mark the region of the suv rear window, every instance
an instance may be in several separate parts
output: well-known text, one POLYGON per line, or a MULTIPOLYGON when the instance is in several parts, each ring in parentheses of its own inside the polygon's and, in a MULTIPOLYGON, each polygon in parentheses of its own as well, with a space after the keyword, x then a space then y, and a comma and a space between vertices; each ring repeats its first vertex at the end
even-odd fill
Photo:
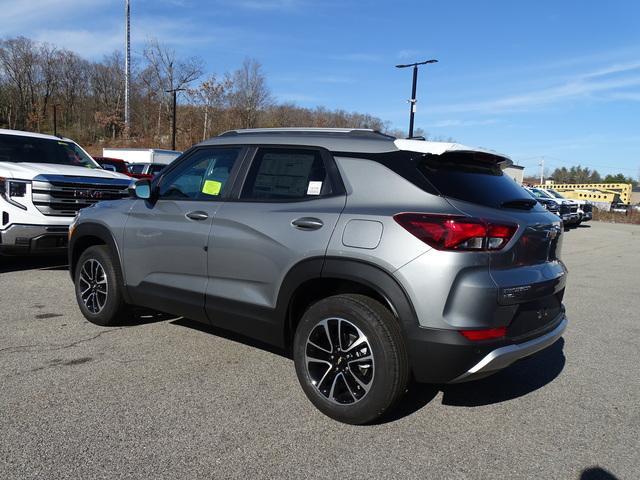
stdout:
POLYGON ((498 209, 506 203, 521 200, 532 200, 528 193, 510 177, 503 172, 493 156, 473 153, 453 152, 440 155, 426 155, 424 159, 418 163, 418 169, 438 191, 441 195, 498 209))

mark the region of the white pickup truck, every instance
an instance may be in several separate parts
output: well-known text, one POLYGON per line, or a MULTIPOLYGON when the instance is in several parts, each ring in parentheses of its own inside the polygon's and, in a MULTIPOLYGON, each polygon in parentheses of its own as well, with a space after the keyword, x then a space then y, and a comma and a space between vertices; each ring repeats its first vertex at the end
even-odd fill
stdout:
POLYGON ((0 129, 0 254, 20 254, 64 252, 67 244, 68 227, 79 210, 102 200, 123 198, 128 195, 128 187, 132 179, 124 175, 104 170, 75 142, 67 138, 12 130, 0 129))

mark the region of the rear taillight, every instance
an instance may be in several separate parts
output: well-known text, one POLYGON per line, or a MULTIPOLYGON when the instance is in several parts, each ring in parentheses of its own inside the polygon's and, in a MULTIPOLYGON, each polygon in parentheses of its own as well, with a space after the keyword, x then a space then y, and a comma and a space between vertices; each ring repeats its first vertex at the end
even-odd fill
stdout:
POLYGON ((501 338, 506 336, 507 327, 500 327, 496 328, 476 330, 463 330, 459 331, 463 336, 469 340, 474 341, 478 341, 501 338))
POLYGON ((444 215, 435 215, 416 213, 401 213, 394 216, 395 221, 416 237, 434 248, 441 250, 475 251, 498 250, 505 246, 514 235, 518 227, 514 224, 508 224, 462 216, 444 215))

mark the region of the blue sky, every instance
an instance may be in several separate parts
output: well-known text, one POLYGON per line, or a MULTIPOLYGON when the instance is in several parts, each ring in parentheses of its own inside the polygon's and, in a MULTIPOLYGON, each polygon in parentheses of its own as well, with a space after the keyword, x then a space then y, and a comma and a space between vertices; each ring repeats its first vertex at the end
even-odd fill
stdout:
MULTIPOLYGON (((203 57, 208 71, 219 73, 237 68, 244 57, 251 56, 262 62, 275 98, 311 108, 316 105, 370 113, 389 121, 395 127, 407 129, 410 71, 392 68, 399 63, 436 57, 441 62, 421 70, 418 88, 418 111, 415 124, 434 136, 455 138, 458 142, 490 148, 510 155, 532 173, 542 156, 550 169, 580 163, 605 173, 620 172, 637 178, 640 172, 640 2, 636 0, 584 1, 571 0, 491 1, 440 1, 390 2, 343 0, 131 0, 133 54, 139 56, 145 42, 152 37, 184 54, 203 57)), ((123 37, 123 0, 0 0, 2 11, 0 37, 22 35, 60 45, 94 59, 122 46, 123 37)))

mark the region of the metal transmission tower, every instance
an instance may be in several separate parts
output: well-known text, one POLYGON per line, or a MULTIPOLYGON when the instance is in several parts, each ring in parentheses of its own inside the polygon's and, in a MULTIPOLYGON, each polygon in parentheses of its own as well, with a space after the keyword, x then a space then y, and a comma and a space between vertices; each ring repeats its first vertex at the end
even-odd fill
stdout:
POLYGON ((125 0, 125 82, 124 105, 124 112, 125 134, 127 136, 129 135, 130 123, 130 0, 125 0))

